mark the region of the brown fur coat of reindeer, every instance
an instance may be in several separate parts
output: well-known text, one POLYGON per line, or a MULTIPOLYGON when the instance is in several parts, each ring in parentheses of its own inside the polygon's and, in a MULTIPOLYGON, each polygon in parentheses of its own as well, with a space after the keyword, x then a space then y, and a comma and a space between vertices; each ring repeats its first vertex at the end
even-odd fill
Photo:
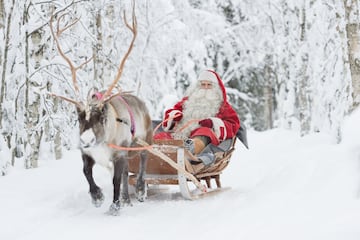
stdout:
MULTIPOLYGON (((131 204, 128 189, 128 159, 137 152, 132 151, 116 150, 108 146, 112 144, 124 147, 131 147, 136 145, 136 139, 141 139, 150 144, 152 143, 152 126, 149 114, 144 102, 135 96, 125 93, 110 94, 119 80, 124 67, 124 64, 132 49, 137 34, 136 25, 136 20, 133 4, 132 26, 129 25, 124 14, 124 22, 134 35, 128 50, 120 63, 117 75, 111 86, 106 91, 100 92, 95 89, 90 90, 86 101, 76 101, 69 98, 52 94, 55 96, 72 103, 75 104, 78 115, 80 132, 80 149, 82 154, 83 164, 83 172, 89 184, 91 198, 95 206, 98 207, 104 202, 104 195, 99 187, 95 182, 93 175, 93 167, 96 162, 107 168, 113 173, 113 200, 108 213, 118 216, 121 204, 131 204)), ((50 20, 50 28, 59 53, 69 65, 72 75, 72 79, 75 90, 78 94, 76 75, 76 71, 90 60, 76 67, 69 58, 65 55, 60 46, 59 37, 63 32, 75 24, 78 20, 75 21, 61 29, 59 22, 65 15, 58 16, 57 25, 55 34, 52 23, 54 18, 54 14, 50 20)), ((147 154, 145 150, 140 152, 141 160, 138 178, 136 185, 136 193, 138 201, 144 201, 146 194, 146 190, 144 176, 147 154)))

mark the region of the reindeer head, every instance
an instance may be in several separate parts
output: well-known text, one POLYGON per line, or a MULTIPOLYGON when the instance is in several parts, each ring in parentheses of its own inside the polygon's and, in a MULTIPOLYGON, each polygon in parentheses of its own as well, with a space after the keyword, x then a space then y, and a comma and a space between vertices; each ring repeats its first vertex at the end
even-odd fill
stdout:
POLYGON ((105 138, 106 111, 106 105, 101 102, 101 98, 99 98, 99 92, 95 89, 90 91, 88 95, 88 99, 85 105, 77 106, 76 108, 78 115, 80 135, 80 143, 81 148, 85 148, 92 147, 100 143, 104 142, 105 138))
MULTIPOLYGON (((107 108, 107 104, 112 98, 121 94, 121 92, 118 92, 112 95, 112 91, 120 79, 126 61, 133 47, 137 34, 137 25, 135 13, 135 5, 133 2, 132 22, 132 26, 130 26, 126 19, 125 10, 123 15, 125 26, 133 32, 133 37, 129 47, 118 67, 118 71, 115 78, 109 88, 105 91, 100 93, 97 89, 91 89, 88 94, 86 101, 80 101, 53 94, 52 95, 74 104, 77 110, 79 123, 81 148, 85 148, 92 147, 105 141, 105 132, 107 113, 106 115, 107 108)), ((59 53, 65 60, 69 66, 71 71, 73 85, 78 98, 79 98, 79 90, 76 77, 76 73, 79 69, 90 61, 92 57, 88 60, 76 67, 75 67, 73 63, 65 54, 62 50, 59 40, 59 36, 65 31, 77 23, 79 19, 76 20, 62 28, 60 28, 60 21, 66 14, 61 15, 57 21, 56 34, 52 24, 55 13, 50 18, 50 24, 51 32, 56 44, 59 53)))

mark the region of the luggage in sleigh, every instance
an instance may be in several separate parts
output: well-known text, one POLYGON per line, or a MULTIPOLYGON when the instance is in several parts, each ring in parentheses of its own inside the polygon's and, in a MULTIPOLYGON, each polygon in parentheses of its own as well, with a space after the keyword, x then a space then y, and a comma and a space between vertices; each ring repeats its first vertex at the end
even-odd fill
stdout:
MULTIPOLYGON (((247 147, 246 129, 242 126, 237 133, 236 137, 223 141, 219 146, 206 146, 215 154, 215 161, 210 165, 206 165, 202 163, 193 164, 188 161, 195 158, 184 146, 182 140, 168 140, 156 139, 151 147, 146 142, 138 141, 138 144, 147 147, 149 152, 148 157, 146 171, 145 180, 148 185, 179 185, 181 195, 186 199, 194 199, 209 193, 217 192, 223 190, 220 179, 220 175, 228 165, 235 149, 235 145, 237 138, 247 147), (192 191, 189 187, 188 183, 196 185, 196 191, 192 191), (212 188, 212 181, 215 181, 216 188, 212 188)), ((129 183, 133 186, 136 182, 140 159, 138 155, 129 161, 129 183)))

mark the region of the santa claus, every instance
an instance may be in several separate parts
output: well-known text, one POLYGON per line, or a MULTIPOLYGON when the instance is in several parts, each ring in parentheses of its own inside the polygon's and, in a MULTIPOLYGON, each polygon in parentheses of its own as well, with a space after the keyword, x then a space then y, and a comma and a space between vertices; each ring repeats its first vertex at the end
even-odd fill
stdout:
POLYGON ((166 138, 183 139, 186 143, 191 145, 190 150, 195 154, 200 153, 205 146, 210 143, 217 145, 224 140, 235 136, 240 126, 240 121, 237 114, 228 102, 224 85, 218 74, 214 71, 210 70, 206 70, 201 72, 194 86, 189 89, 185 97, 173 106, 172 108, 165 111, 162 128, 166 131, 155 135, 156 139, 166 138))

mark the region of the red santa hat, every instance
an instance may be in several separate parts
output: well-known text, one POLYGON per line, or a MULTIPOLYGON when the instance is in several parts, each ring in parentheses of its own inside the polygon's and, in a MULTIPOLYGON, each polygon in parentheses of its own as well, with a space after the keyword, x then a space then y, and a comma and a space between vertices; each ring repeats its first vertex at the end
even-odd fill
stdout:
POLYGON ((218 80, 216 76, 212 71, 206 70, 201 72, 198 78, 198 81, 208 81, 214 83, 212 84, 217 84, 218 82, 218 80))

